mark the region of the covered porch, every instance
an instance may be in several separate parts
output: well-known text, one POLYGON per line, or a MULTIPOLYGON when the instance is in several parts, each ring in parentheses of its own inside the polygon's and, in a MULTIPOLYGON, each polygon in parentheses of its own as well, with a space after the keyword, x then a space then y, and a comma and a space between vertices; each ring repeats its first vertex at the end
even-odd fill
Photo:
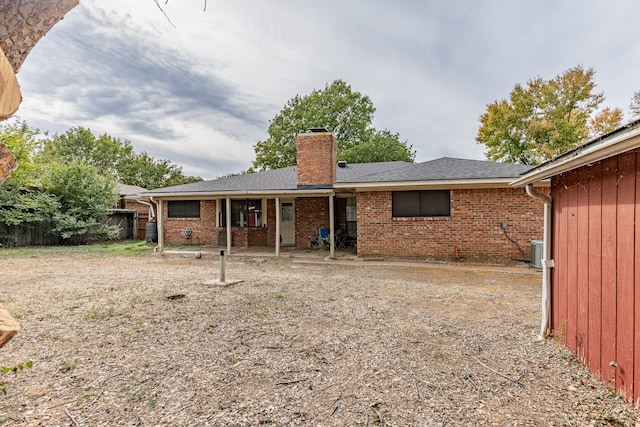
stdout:
POLYGON ((241 249, 257 247, 264 249, 269 248, 276 257, 292 248, 302 250, 312 248, 312 242, 318 238, 319 228, 328 229, 327 244, 329 257, 335 258, 337 249, 344 247, 342 237, 351 230, 350 242, 355 242, 355 195, 338 194, 331 188, 321 188, 271 193, 259 192, 238 192, 222 194, 208 194, 205 199, 201 194, 197 200, 195 194, 191 197, 152 197, 158 208, 158 242, 157 251, 165 251, 165 244, 172 246, 182 239, 175 237, 178 232, 190 243, 194 242, 218 248, 223 248, 230 254, 241 249), (176 213, 176 208, 186 203, 196 204, 198 212, 193 214, 193 218, 180 217, 188 213, 176 213))

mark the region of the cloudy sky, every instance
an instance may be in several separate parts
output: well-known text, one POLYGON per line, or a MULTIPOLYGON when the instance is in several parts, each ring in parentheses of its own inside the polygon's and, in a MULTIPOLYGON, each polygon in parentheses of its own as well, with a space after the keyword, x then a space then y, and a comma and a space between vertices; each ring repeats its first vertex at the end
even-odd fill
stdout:
POLYGON ((341 78, 355 90, 370 97, 376 109, 373 126, 399 133, 417 152, 417 162, 445 156, 483 160, 484 147, 475 142, 479 119, 489 103, 507 96, 514 85, 538 76, 548 79, 576 65, 595 68, 597 89, 606 93, 606 105, 622 107, 626 114, 633 91, 640 90, 640 43, 637 31, 640 3, 636 0, 585 1, 443 0, 322 0, 233 0, 159 1, 171 24, 153 0, 83 0, 38 43, 17 74, 24 97, 17 115, 33 127, 59 134, 74 126, 88 127, 96 134, 106 133, 132 142, 135 149, 182 166, 185 173, 209 179, 248 168, 254 158, 254 143, 266 138, 269 122, 295 95, 305 95, 341 78))

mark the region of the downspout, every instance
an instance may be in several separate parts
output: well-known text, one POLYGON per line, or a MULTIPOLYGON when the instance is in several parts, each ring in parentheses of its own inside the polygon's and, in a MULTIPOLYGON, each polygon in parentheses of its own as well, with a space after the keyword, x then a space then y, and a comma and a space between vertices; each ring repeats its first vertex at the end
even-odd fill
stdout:
MULTIPOLYGON (((155 217, 155 213, 154 208, 152 203, 144 201, 145 200, 140 199, 136 199, 137 202, 142 204, 145 205, 149 206, 150 211, 150 215, 152 218, 155 217)), ((150 197, 150 201, 152 198, 153 197, 150 197)))
MULTIPOLYGON (((155 216, 156 220, 158 245, 154 248, 154 252, 163 252, 163 234, 161 218, 161 201, 159 202, 153 200, 153 196, 149 196, 149 201, 156 205, 158 209, 158 216, 155 216)), ((152 218, 154 217, 152 214, 152 218)), ((153 209, 152 212, 153 215, 153 209)))
POLYGON ((540 341, 544 340, 548 335, 551 306, 550 296, 551 290, 551 270, 554 266, 554 260, 550 259, 551 247, 551 214, 552 200, 550 196, 546 194, 537 192, 533 188, 533 183, 526 184, 526 193, 531 197, 544 202, 543 244, 542 265, 542 296, 541 300, 542 312, 542 316, 539 336, 536 340, 540 341))

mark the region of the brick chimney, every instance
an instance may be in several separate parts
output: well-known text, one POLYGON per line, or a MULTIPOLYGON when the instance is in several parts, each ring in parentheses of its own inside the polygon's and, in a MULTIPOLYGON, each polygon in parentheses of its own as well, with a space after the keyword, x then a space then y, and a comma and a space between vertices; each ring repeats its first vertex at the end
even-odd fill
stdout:
POLYGON ((298 188, 329 188, 336 180, 337 146, 337 140, 332 133, 323 128, 313 128, 307 133, 301 134, 296 138, 297 161, 297 184, 298 188))

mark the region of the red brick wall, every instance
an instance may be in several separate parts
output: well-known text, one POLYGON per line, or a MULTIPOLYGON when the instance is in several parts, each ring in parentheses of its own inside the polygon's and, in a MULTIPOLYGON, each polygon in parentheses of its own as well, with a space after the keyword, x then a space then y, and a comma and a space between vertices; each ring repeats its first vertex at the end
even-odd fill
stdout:
POLYGON ((296 210, 295 214, 296 222, 296 246, 300 248, 307 248, 311 247, 311 241, 318 237, 318 228, 329 228, 329 204, 328 197, 319 197, 315 198, 298 198, 296 201, 296 210))
POLYGON ((142 204, 134 200, 132 200, 124 199, 124 207, 125 209, 137 211, 137 212, 147 214, 149 211, 149 206, 147 205, 142 204))
POLYGON ((455 255, 456 247, 461 257, 487 256, 508 257, 518 259, 530 259, 530 240, 542 239, 543 227, 543 204, 526 195, 523 189, 472 189, 472 190, 451 190, 451 215, 447 217, 392 218, 392 192, 372 192, 358 193, 357 207, 358 227, 357 253, 362 256, 378 256, 382 255, 428 257, 446 257, 455 255), (507 233, 523 248, 524 254, 507 237, 501 227, 502 222, 507 224, 507 233))
POLYGON ((163 202, 163 236, 165 244, 195 244, 210 245, 214 243, 216 226, 216 200, 202 200, 200 203, 200 218, 168 218, 168 214, 167 201, 163 202), (186 227, 191 228, 191 239, 185 239, 180 233, 186 227))
POLYGON ((275 199, 267 199, 267 215, 266 219, 267 223, 266 234, 266 245, 269 246, 275 247, 276 223, 275 199))
POLYGON ((336 180, 337 146, 337 140, 333 134, 328 132, 304 134, 297 137, 296 141, 297 171, 297 185, 333 184, 336 180))

